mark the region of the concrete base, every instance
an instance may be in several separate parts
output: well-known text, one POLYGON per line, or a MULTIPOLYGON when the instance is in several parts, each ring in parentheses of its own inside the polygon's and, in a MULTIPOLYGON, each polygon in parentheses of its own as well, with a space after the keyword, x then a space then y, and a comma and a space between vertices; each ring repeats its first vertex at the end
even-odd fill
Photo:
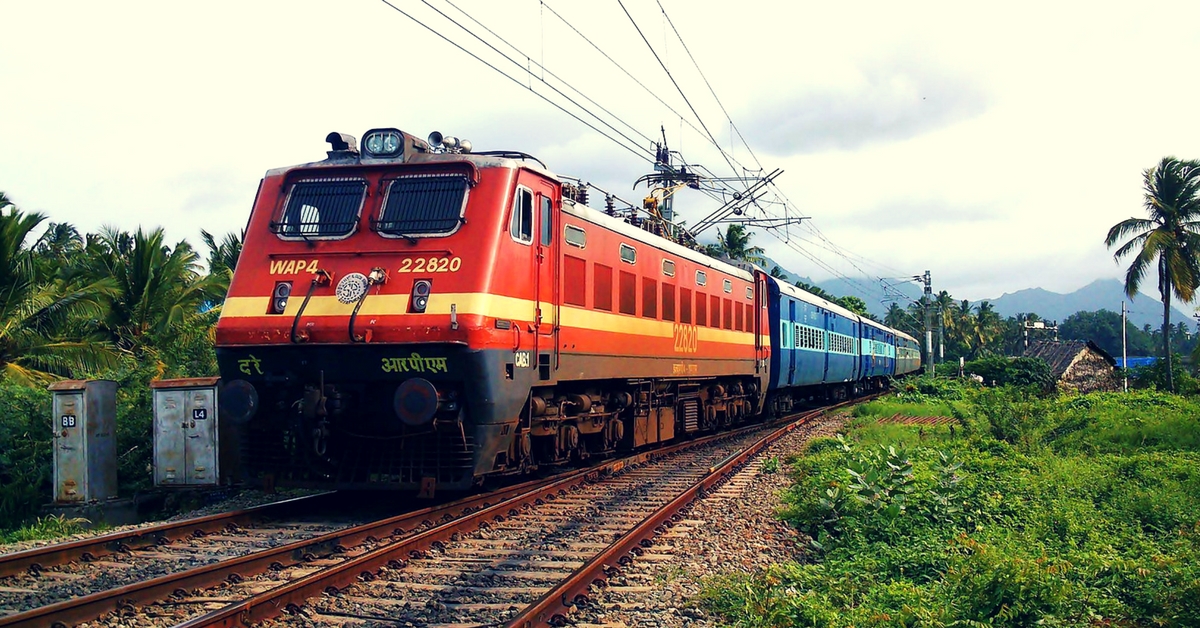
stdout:
POLYGON ((186 488, 156 489, 138 494, 130 498, 116 498, 80 503, 51 503, 42 507, 42 516, 56 516, 87 519, 84 527, 89 529, 98 525, 115 526, 135 524, 160 519, 213 504, 237 493, 240 489, 236 487, 215 486, 202 488, 190 487, 186 488))
POLYGON ((81 518, 87 520, 84 527, 89 529, 98 525, 116 526, 140 523, 142 520, 138 512, 138 498, 114 498, 108 500, 66 504, 58 503, 46 504, 42 509, 44 515, 53 516, 58 516, 74 519, 81 518))

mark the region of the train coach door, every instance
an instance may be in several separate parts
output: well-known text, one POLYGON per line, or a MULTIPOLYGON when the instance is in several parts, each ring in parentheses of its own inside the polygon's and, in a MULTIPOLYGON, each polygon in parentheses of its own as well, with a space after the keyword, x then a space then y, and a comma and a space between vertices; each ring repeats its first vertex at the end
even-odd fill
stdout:
POLYGON ((761 373, 765 371, 770 348, 766 329, 769 325, 765 319, 767 288, 765 275, 759 272, 756 277, 756 286, 754 302, 754 317, 755 345, 756 373, 761 373))
POLYGON ((558 284, 560 258, 559 238, 555 237, 558 229, 558 210, 561 201, 556 197, 553 187, 544 183, 537 186, 535 205, 536 209, 535 270, 536 314, 537 328, 535 347, 540 380, 551 380, 551 372, 558 367, 558 317, 559 311, 558 284))

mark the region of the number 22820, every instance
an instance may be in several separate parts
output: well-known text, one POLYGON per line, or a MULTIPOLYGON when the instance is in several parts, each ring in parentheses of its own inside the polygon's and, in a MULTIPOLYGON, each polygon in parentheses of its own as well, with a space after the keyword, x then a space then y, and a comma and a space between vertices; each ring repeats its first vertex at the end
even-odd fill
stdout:
POLYGON ((402 261, 398 270, 399 273, 406 273, 410 272, 417 273, 429 273, 456 272, 461 268, 462 262, 460 257, 449 257, 407 258, 402 261))

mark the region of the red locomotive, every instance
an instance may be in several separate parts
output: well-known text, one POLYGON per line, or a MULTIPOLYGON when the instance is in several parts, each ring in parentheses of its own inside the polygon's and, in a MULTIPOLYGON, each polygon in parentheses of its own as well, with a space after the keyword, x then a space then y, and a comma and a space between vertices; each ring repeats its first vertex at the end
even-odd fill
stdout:
POLYGON ((490 477, 641 446, 727 425, 762 411, 770 345, 763 272, 726 264, 586 205, 585 189, 551 172, 527 154, 503 152, 471 153, 468 143, 431 134, 429 143, 393 128, 365 133, 361 152, 351 136, 329 134, 332 149, 324 161, 268 171, 259 187, 241 255, 217 329, 217 348, 223 379, 222 410, 243 425, 244 457, 250 471, 281 484, 419 490, 468 488, 490 477))

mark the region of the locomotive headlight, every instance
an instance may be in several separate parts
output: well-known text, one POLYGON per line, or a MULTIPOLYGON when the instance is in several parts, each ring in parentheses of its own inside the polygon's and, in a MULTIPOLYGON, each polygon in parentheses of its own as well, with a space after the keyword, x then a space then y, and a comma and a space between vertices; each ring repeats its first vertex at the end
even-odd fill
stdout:
POLYGON ((286 309, 289 297, 292 289, 292 282, 288 281, 286 282, 277 282, 273 290, 271 305, 271 313, 276 314, 282 314, 286 309))
POLYGON ((375 129, 368 132, 364 137, 363 144, 365 151, 369 156, 378 157, 392 156, 400 152, 402 145, 401 131, 394 129, 375 129))
POLYGON ((425 312, 432 289, 431 281, 426 279, 414 280, 412 291, 412 297, 410 310, 415 313, 421 313, 425 312))

